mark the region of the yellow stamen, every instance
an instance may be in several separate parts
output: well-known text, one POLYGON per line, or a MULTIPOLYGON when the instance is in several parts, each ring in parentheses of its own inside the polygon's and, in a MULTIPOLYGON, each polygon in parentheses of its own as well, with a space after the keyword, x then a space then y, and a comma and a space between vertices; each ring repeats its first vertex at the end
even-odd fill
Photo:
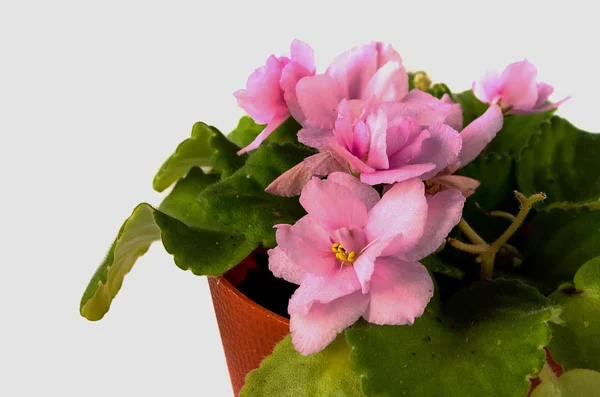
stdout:
POLYGON ((353 263, 356 259, 356 253, 353 251, 349 253, 347 259, 348 262, 353 263))
POLYGON ((338 243, 333 243, 331 249, 333 250, 331 251, 335 253, 336 258, 342 262, 342 265, 347 262, 348 263, 352 263, 356 260, 358 255, 353 251, 349 253, 344 249, 342 245, 338 243))
POLYGON ((346 261, 347 259, 347 257, 345 253, 339 252, 336 254, 336 258, 342 261, 346 261))
POLYGON ((338 253, 339 251, 340 244, 339 243, 335 243, 332 245, 332 249, 333 253, 338 253))

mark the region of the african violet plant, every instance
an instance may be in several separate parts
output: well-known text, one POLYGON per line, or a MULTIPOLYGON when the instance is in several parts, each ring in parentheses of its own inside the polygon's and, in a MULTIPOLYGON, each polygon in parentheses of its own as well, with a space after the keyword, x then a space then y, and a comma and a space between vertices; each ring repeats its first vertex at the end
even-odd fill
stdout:
POLYGON ((159 207, 141 203, 126 220, 108 254, 83 295, 80 314, 93 321, 103 317, 136 259, 158 238, 179 267, 198 275, 219 276, 254 252, 268 249, 268 268, 274 277, 288 281, 288 295, 272 294, 265 300, 287 302, 291 332, 248 378, 241 396, 458 396, 471 395, 526 396, 530 387, 529 379, 540 375, 541 383, 533 392, 534 396, 594 395, 600 386, 600 302, 600 169, 596 164, 600 150, 600 137, 578 129, 552 112, 563 101, 549 103, 552 86, 536 81, 537 69, 526 60, 509 65, 502 73, 487 74, 466 92, 452 93, 445 84, 433 84, 424 72, 406 73, 400 55, 388 44, 372 43, 351 49, 337 57, 324 73, 317 74, 312 49, 301 41, 292 42, 290 58, 272 56, 249 77, 246 89, 234 93, 239 104, 248 114, 228 136, 201 121, 193 126, 191 137, 180 144, 156 175, 153 187, 159 192, 176 183, 159 207), (546 363, 544 347, 567 372, 558 377, 546 363))

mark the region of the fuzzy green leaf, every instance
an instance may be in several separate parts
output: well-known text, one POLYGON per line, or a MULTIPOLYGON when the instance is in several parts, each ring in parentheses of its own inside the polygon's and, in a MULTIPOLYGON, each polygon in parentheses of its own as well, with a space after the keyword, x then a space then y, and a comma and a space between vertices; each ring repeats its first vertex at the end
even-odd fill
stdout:
POLYGON ((138 258, 146 253, 151 243, 160 238, 160 231, 155 223, 153 215, 155 209, 144 203, 137 206, 130 217, 123 224, 105 259, 96 271, 84 293, 80 305, 80 312, 82 316, 92 321, 100 320, 109 309, 112 301, 120 289, 125 276, 132 268, 138 258))
POLYGON ((168 253, 173 254, 176 265, 184 270, 191 270, 194 274, 215 276, 220 275, 234 266, 247 256, 257 247, 258 243, 248 241, 244 235, 233 231, 228 227, 219 222, 216 216, 197 199, 218 180, 220 176, 213 174, 206 174, 198 168, 193 168, 185 178, 180 180, 169 195, 159 207, 160 211, 155 214, 156 223, 160 227, 163 244, 168 253))
POLYGON ((549 198, 542 205, 549 206, 564 202, 573 203, 583 203, 596 202, 600 197, 600 167, 598 167, 598 155, 600 151, 600 135, 588 133, 577 128, 564 119, 557 117, 553 117, 551 122, 543 125, 540 133, 534 135, 517 165, 517 178, 520 189, 526 195, 538 192, 545 192, 549 198))
POLYGON ((240 119, 236 128, 227 135, 228 139, 237 145, 239 148, 243 148, 250 144, 264 129, 267 125, 262 125, 256 124, 252 118, 248 116, 244 116, 240 118, 240 119))
POLYGON ((273 354, 263 360, 259 369, 253 371, 247 376, 245 385, 241 391, 240 397, 264 397, 268 396, 287 397, 365 397, 361 390, 358 376, 352 372, 348 358, 349 348, 343 337, 339 337, 321 352, 307 356, 303 356, 294 349, 289 335, 275 347, 273 354))
POLYGON ((213 153, 213 149, 209 144, 209 140, 214 133, 206 124, 199 122, 192 127, 191 137, 183 141, 177 148, 174 154, 169 157, 163 164, 155 176, 153 182, 153 188, 157 191, 161 192, 185 175, 193 167, 211 166, 210 158, 213 153))
POLYGON ((209 140, 209 144, 214 149, 210 159, 213 166, 217 171, 221 172, 223 178, 227 177, 243 166, 247 159, 248 155, 238 155, 239 147, 225 137, 219 130, 214 127, 208 127, 214 132, 209 140))
POLYGON ((559 362, 565 369, 584 368, 600 371, 600 257, 596 257, 582 265, 575 275, 573 285, 565 285, 551 295, 550 299, 563 307, 562 322, 556 323, 550 323, 553 335, 549 348, 555 360, 559 362))
POLYGON ((464 272, 457 267, 444 261, 436 255, 431 255, 419 261, 429 270, 430 273, 436 273, 440 274, 456 279, 461 280, 464 276, 464 272))
POLYGON ((347 339, 352 348, 350 358, 354 369, 360 375, 363 389, 367 395, 380 396, 499 396, 525 396, 529 387, 527 376, 537 376, 543 365, 546 356, 541 348, 549 343, 550 333, 546 323, 551 317, 553 309, 546 298, 533 288, 514 280, 497 280, 486 282, 481 282, 459 292, 449 300, 440 314, 428 308, 422 317, 416 319, 413 326, 381 326, 366 324, 347 331, 347 339))
POLYGON ((497 134, 487 147, 484 153, 506 153, 510 155, 515 159, 519 159, 522 151, 528 143, 532 135, 538 133, 541 126, 551 118, 553 111, 529 115, 512 115, 504 117, 503 128, 497 134))
POLYGON ((472 162, 460 170, 460 174, 477 180, 481 182, 474 195, 469 199, 476 202, 486 210, 490 210, 497 209, 499 204, 508 199, 514 200, 514 179, 513 160, 508 154, 488 153, 490 154, 480 156, 472 162))
POLYGON ((480 101, 476 98, 471 90, 468 90, 461 93, 455 94, 453 95, 453 99, 461 105, 463 113, 463 127, 468 125, 474 120, 483 114, 488 109, 489 105, 484 103, 480 101))
POLYGON ((217 217, 220 223, 227 226, 237 233, 245 236, 250 242, 261 243, 267 247, 275 246, 275 235, 273 226, 282 223, 294 223, 305 213, 299 203, 297 198, 286 198, 268 194, 264 190, 273 180, 308 156, 310 152, 298 146, 291 144, 281 145, 272 143, 262 145, 256 150, 251 153, 246 164, 231 176, 209 187, 198 196, 198 200, 207 211, 217 217))
POLYGON ((559 378, 553 377, 543 382, 532 392, 531 397, 600 397, 600 373, 598 372, 586 369, 574 369, 563 373, 559 378))
POLYGON ((578 208, 568 209, 554 208, 547 211, 540 211, 534 220, 530 240, 523 252, 525 256, 525 261, 522 267, 525 273, 540 283, 539 287, 546 293, 552 292, 560 284, 572 280, 575 273, 582 264, 593 258, 600 255, 600 211, 592 211, 586 208, 578 208))

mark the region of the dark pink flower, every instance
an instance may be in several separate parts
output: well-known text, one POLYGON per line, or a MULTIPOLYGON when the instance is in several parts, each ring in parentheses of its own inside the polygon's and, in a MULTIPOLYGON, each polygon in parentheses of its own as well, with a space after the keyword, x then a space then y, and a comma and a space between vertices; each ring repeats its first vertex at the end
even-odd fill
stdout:
POLYGON ((476 97, 484 103, 495 104, 499 104, 507 113, 514 114, 528 114, 545 112, 556 108, 571 97, 567 97, 555 103, 545 104, 553 91, 553 87, 545 83, 536 81, 537 75, 537 69, 530 61, 524 60, 519 62, 513 63, 507 66, 505 70, 500 74, 496 72, 491 72, 486 75, 479 81, 473 83, 473 91, 476 97))
POLYGON ((264 65, 255 70, 248 79, 245 89, 233 93, 239 105, 259 124, 268 124, 265 128, 250 145, 240 150, 239 154, 255 149, 280 125, 290 116, 290 109, 297 114, 301 114, 296 95, 296 84, 302 77, 314 75, 316 70, 313 49, 307 44, 298 40, 294 40, 291 45, 291 58, 270 56, 264 65))
POLYGON ((308 213, 294 225, 278 225, 276 234, 278 246, 269 251, 269 267, 274 274, 300 286, 290 300, 288 309, 293 343, 297 350, 305 355, 320 351, 335 339, 336 335, 362 317, 371 323, 401 325, 412 324, 415 318, 421 316, 433 294, 433 283, 426 269, 418 261, 437 249, 460 219, 465 199, 457 190, 447 190, 432 196, 425 196, 423 183, 415 178, 396 184, 380 198, 376 191, 349 174, 332 172, 326 181, 314 177, 303 189, 299 200, 308 213))

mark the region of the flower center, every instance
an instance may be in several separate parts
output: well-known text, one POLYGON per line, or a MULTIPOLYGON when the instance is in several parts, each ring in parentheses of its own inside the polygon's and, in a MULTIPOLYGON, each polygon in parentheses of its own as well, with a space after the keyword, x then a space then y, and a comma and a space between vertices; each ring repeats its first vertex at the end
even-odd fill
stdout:
POLYGON ((342 245, 338 243, 334 243, 332 246, 332 252, 335 253, 336 258, 342 262, 342 264, 347 263, 345 262, 352 263, 357 259, 358 255, 353 251, 349 253, 344 249, 342 245))
POLYGON ((429 195, 434 195, 439 192, 442 188, 440 184, 437 183, 430 180, 426 180, 424 181, 425 189, 425 193, 429 195))

